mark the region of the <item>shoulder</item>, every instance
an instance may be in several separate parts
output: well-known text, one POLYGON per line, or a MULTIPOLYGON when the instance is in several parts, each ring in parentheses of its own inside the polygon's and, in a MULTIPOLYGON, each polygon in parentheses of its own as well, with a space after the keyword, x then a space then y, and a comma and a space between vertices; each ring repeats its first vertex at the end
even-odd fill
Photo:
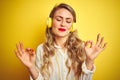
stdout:
POLYGON ((43 49, 43 44, 44 43, 40 44, 37 46, 36 53, 36 64, 39 69, 40 67, 43 62, 43 52, 44 54, 43 49))
POLYGON ((44 43, 40 44, 37 46, 36 53, 36 61, 38 65, 41 61, 42 63, 44 51, 43 50, 43 44, 44 43))
POLYGON ((39 50, 43 49, 43 44, 44 43, 40 44, 37 46, 37 50, 39 50))
POLYGON ((41 45, 40 43, 37 47, 36 52, 37 56, 42 56, 43 54, 43 42, 41 45))

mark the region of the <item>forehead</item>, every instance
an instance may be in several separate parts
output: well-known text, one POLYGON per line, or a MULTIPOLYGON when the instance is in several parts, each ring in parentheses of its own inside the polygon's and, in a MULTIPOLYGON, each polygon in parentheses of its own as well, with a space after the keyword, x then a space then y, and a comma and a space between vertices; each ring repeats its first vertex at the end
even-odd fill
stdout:
POLYGON ((62 8, 61 8, 57 10, 56 11, 54 15, 54 17, 59 16, 66 18, 73 18, 72 14, 66 9, 62 8))

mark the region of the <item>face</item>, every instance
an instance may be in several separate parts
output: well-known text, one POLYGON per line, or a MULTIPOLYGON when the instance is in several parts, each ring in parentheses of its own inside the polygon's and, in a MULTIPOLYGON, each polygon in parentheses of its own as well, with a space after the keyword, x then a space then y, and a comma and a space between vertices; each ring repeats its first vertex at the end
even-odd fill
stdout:
POLYGON ((52 27, 52 31, 56 37, 67 37, 70 31, 73 21, 73 17, 71 13, 67 10, 63 8, 59 9, 55 12, 55 13, 53 17, 52 27))

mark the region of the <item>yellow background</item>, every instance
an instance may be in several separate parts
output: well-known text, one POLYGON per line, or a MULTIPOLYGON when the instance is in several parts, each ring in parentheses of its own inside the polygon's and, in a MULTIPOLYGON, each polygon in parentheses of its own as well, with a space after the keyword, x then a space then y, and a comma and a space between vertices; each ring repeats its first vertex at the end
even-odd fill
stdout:
POLYGON ((25 47, 30 47, 36 49, 37 46, 45 40, 45 32, 46 18, 48 17, 49 13, 53 7, 56 3, 64 2, 70 4, 75 10, 77 14, 77 22, 79 34, 80 38, 84 40, 96 40, 96 36, 98 33, 102 33, 100 34, 105 37, 105 41, 108 42, 107 49, 106 47, 105 51, 100 54, 95 61, 96 69, 96 71, 93 77, 93 80, 120 80, 120 51, 119 44, 120 46, 120 32, 119 34, 120 28, 120 1, 118 0, 1 0, 0 3, 0 80, 29 80, 29 74, 26 68, 21 63, 17 58, 14 53, 16 42, 17 44, 20 40, 24 43, 25 47))

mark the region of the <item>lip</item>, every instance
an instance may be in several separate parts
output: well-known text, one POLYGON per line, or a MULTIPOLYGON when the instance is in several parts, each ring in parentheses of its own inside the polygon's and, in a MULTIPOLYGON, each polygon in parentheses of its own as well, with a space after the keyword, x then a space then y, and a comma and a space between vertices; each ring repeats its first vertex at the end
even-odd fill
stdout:
POLYGON ((63 28, 58 28, 58 30, 63 32, 67 30, 63 28))

